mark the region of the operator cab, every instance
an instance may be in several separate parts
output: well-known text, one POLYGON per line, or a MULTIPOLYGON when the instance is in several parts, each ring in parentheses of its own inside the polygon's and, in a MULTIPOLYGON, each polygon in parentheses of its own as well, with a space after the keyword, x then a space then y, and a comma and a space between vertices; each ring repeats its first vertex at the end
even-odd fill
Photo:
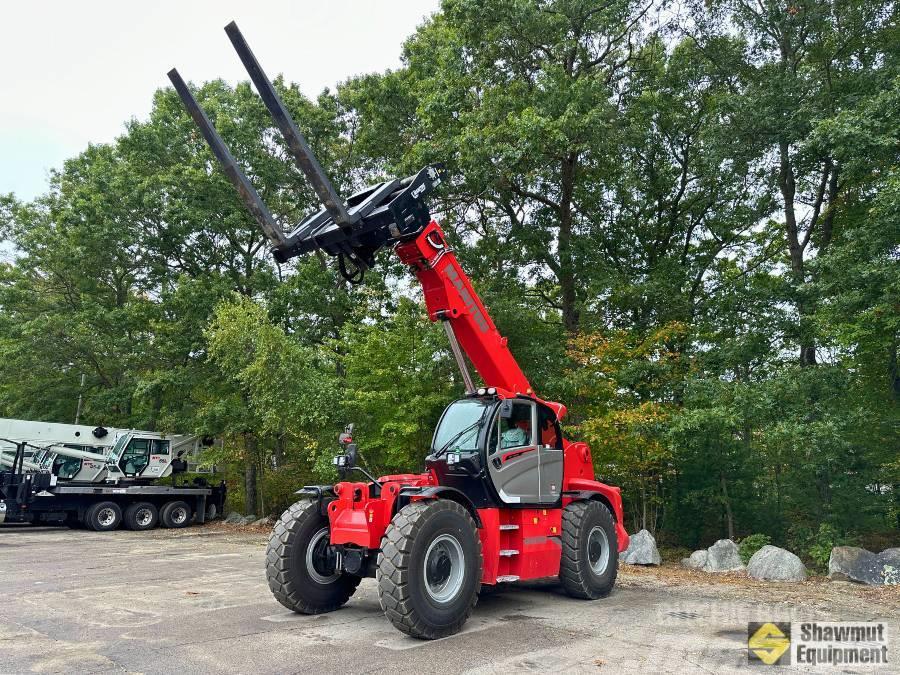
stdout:
MULTIPOLYGON (((60 478, 67 479, 73 479, 79 474, 82 468, 84 460, 81 458, 71 457, 60 454, 53 455, 51 472, 60 478)), ((60 446, 62 447, 97 454, 97 462, 104 462, 103 449, 99 447, 67 443, 60 446)))
POLYGON ((136 436, 130 433, 121 436, 117 439, 110 453, 110 459, 122 475, 129 478, 142 477, 155 478, 162 474, 169 463, 170 447, 170 441, 166 439, 159 439, 136 436))
POLYGON ((436 428, 430 453, 426 460, 427 467, 437 474, 442 484, 459 489, 471 498, 477 508, 505 505, 553 505, 560 501, 563 473, 563 457, 562 434, 554 412, 547 406, 526 397, 502 399, 495 396, 480 396, 457 400, 446 408, 436 428))

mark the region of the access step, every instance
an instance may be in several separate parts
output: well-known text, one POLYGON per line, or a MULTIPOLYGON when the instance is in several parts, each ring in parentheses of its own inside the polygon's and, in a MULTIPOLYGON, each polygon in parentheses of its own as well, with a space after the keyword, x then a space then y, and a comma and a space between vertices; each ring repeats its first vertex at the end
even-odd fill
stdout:
POLYGON ((514 549, 502 549, 498 552, 501 557, 509 557, 514 556, 519 554, 519 551, 514 549))
POLYGON ((515 575, 504 575, 498 576, 496 578, 497 583, 512 582, 518 581, 520 577, 515 575))
POLYGON ((502 531, 510 531, 517 530, 519 529, 519 525, 515 524, 501 524, 498 528, 502 531))

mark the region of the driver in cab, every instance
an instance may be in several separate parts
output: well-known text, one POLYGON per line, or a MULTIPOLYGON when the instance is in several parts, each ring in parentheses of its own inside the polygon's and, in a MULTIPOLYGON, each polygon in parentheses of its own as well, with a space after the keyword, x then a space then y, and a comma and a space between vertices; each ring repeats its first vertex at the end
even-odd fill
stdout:
POLYGON ((529 444, 531 437, 531 412, 529 408, 524 406, 515 406, 513 416, 506 420, 501 420, 503 426, 507 427, 501 434, 501 449, 524 446, 529 444))

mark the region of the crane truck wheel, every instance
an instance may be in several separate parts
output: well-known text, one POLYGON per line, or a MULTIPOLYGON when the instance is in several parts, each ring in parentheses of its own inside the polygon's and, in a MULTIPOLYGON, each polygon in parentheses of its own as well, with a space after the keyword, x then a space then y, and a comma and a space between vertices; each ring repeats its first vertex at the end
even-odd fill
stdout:
POLYGON ((169 528, 183 528, 190 524, 192 513, 190 505, 186 502, 181 500, 167 502, 160 511, 160 518, 164 527, 169 528))
POLYGON ((127 529, 137 531, 149 530, 155 528, 159 523, 159 512, 156 506, 148 502, 137 502, 128 506, 124 512, 123 521, 127 529))
POLYGON ((466 508, 454 501, 438 499, 411 503, 400 510, 391 521, 382 540, 376 575, 382 609, 395 627, 406 634, 423 639, 436 639, 457 633, 465 623, 477 602, 481 583, 483 562, 481 543, 475 524, 466 508))
POLYGON ((266 575, 270 589, 277 600, 285 607, 295 612, 305 614, 317 614, 332 611, 344 605, 353 594, 362 579, 358 576, 349 574, 336 569, 336 557, 329 547, 330 538, 328 518, 322 515, 317 502, 301 501, 289 507, 275 524, 268 543, 266 558, 266 575))
POLYGON ((206 505, 205 516, 205 521, 210 521, 215 520, 218 515, 218 506, 214 503, 210 503, 206 505))
POLYGON ((605 505, 596 501, 576 501, 564 507, 562 517, 562 552, 559 577, 566 592, 573 597, 592 600, 607 596, 612 589, 617 576, 618 548, 614 521, 611 513, 605 505))
POLYGON ((122 510, 116 503, 109 501, 104 501, 93 504, 86 510, 84 518, 84 523, 87 528, 92 529, 99 532, 104 531, 109 531, 117 529, 122 524, 122 510))

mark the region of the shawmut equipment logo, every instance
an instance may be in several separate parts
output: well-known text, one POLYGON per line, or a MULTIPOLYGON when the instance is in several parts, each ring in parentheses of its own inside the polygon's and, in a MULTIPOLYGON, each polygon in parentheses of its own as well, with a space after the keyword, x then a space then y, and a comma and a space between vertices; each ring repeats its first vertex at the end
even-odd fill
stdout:
POLYGON ((884 665, 889 663, 887 624, 880 622, 796 622, 792 625, 788 622, 752 623, 748 624, 748 661, 752 664, 766 665, 827 666, 843 667, 849 664, 872 665, 884 665))
POLYGON ((778 623, 774 622, 758 623, 750 622, 748 626, 748 659, 750 663, 759 663, 767 665, 788 665, 792 662, 790 650, 791 644, 791 623, 778 623))

